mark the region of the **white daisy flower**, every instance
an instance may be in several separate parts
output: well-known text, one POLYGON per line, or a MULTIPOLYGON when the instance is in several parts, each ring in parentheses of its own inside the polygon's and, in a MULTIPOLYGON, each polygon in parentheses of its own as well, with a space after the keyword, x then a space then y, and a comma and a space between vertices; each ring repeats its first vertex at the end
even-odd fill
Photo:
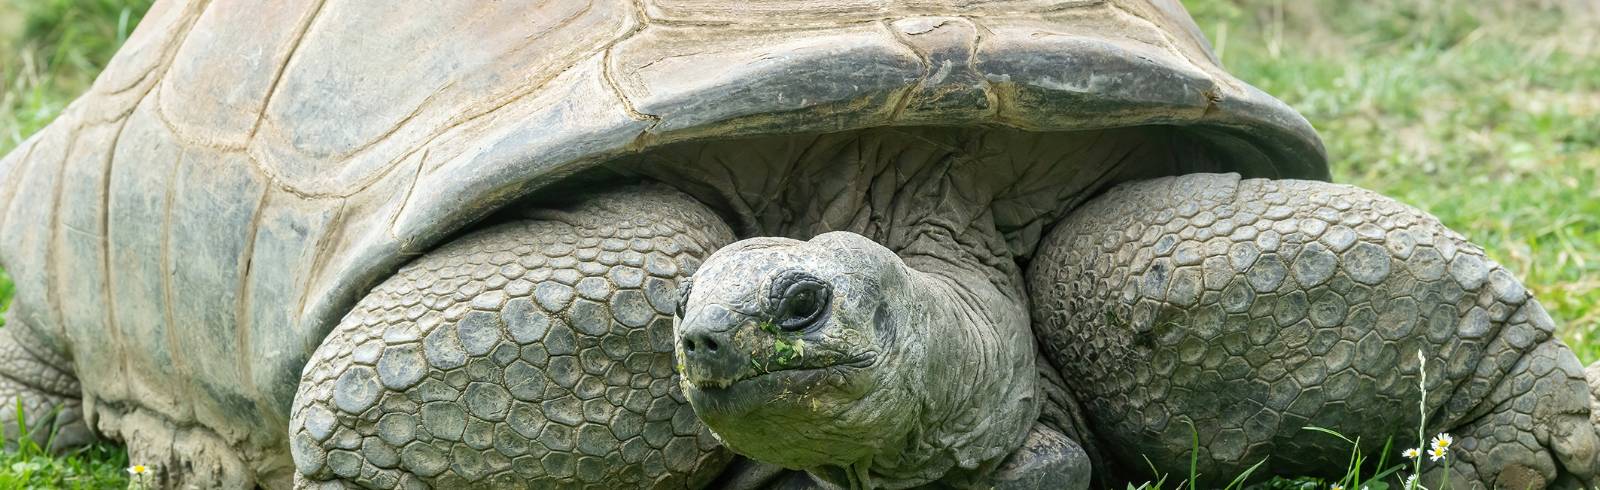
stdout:
POLYGON ((149 472, 149 468, 144 465, 133 465, 126 469, 130 475, 141 476, 149 472))
POLYGON ((1421 456, 1421 451, 1417 448, 1409 448, 1403 451, 1402 456, 1407 459, 1416 459, 1421 456))
POLYGON ((1443 450, 1448 450, 1453 443, 1453 437, 1446 433, 1440 433, 1433 438, 1431 443, 1432 447, 1443 450))
POLYGON ((1428 449, 1428 454, 1430 457, 1430 461, 1438 461, 1445 458, 1448 450, 1438 446, 1428 449))

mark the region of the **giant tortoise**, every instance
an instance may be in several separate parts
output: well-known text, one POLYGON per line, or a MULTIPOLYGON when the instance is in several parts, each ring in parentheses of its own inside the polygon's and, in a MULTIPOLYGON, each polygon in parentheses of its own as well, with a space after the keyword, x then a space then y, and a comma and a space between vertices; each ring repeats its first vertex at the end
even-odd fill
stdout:
POLYGON ((1192 434, 1207 481, 1225 480, 1265 456, 1273 472, 1326 474, 1344 466, 1342 441, 1308 435, 1302 426, 1331 426, 1369 443, 1425 426, 1456 433, 1455 480, 1520 488, 1595 482, 1596 437, 1583 370, 1535 299, 1505 270, 1424 213, 1361 189, 1330 184, 1324 149, 1310 125, 1289 107, 1227 74, 1176 0, 564 0, 548 2, 167 1, 156 5, 87 94, 0 163, 0 255, 18 290, 0 341, 0 396, 19 397, 33 421, 53 420, 62 448, 103 436, 127 442, 134 461, 157 466, 162 487, 370 487, 1072 487, 1142 478, 1146 468, 1185 474, 1192 434), (1427 416, 1418 415, 1419 350, 1427 356, 1427 416))

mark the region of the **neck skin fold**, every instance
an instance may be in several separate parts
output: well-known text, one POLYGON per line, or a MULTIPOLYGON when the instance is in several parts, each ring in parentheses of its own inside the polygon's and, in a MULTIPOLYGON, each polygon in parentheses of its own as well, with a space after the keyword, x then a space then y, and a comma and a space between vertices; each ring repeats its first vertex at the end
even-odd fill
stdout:
POLYGON ((1018 271, 986 271, 978 260, 949 260, 972 255, 967 253, 945 253, 935 259, 914 255, 906 259, 923 316, 903 323, 903 328, 920 329, 912 357, 917 358, 918 369, 904 369, 903 380, 921 393, 920 418, 896 454, 871 460, 867 473, 875 485, 892 488, 916 486, 953 475, 984 474, 1020 446, 1038 417, 1041 400, 1036 394, 1037 373, 1034 342, 1018 271), (994 281, 995 276, 1010 276, 1010 281, 994 281))

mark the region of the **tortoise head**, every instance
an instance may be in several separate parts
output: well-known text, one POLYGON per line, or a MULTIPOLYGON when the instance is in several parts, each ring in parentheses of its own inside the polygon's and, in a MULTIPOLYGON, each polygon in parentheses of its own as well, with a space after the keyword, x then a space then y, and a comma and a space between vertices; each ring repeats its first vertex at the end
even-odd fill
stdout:
POLYGON ((796 469, 863 460, 878 451, 883 442, 905 434, 923 400, 910 378, 925 362, 918 328, 908 328, 926 309, 911 287, 911 272, 893 252, 860 235, 835 231, 804 241, 781 238, 755 238, 738 242, 715 252, 695 274, 691 285, 682 289, 681 319, 675 333, 682 388, 695 413, 728 443, 750 456, 796 469))

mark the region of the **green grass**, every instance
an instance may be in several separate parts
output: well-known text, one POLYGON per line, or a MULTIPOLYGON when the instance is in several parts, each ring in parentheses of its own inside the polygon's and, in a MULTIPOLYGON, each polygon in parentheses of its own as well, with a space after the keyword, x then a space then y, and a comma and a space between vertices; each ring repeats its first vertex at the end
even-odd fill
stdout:
POLYGON ((0 82, 4 83, 0 98, 0 154, 6 153, 28 136, 50 122, 69 103, 87 89, 110 57, 143 15, 152 0, 0 0, 0 82))
POLYGON ((71 451, 65 454, 53 455, 44 449, 54 437, 54 427, 29 427, 24 418, 22 406, 19 400, 12 408, 0 406, 0 410, 15 410, 18 419, 25 421, 19 426, 14 448, 8 449, 0 460, 0 488, 14 489, 25 488, 59 488, 92 489, 129 487, 125 469, 129 465, 126 451, 111 445, 95 445, 71 451), (50 435, 42 446, 29 437, 31 432, 43 430, 50 435))
MULTIPOLYGON (((1489 254, 1524 279, 1560 324, 1563 337, 1585 363, 1600 359, 1600 48, 1599 13, 1578 8, 1584 2, 1538 1, 1425 0, 1353 3, 1340 0, 1191 0, 1186 2, 1232 72, 1301 110, 1325 138, 1337 180, 1376 190, 1428 211, 1488 250, 1489 254), (1565 10, 1543 6, 1564 4, 1575 6, 1565 10)), ((0 155, 53 119, 76 95, 84 91, 148 6, 148 0, 0 0, 0 155)), ((27 451, 0 452, 0 487, 125 487, 126 454, 113 446, 98 446, 58 458, 27 451)), ((10 300, 11 282, 0 274, 0 303, 10 300)), ((1300 488, 1312 482, 1276 480, 1271 488, 1300 488)))

